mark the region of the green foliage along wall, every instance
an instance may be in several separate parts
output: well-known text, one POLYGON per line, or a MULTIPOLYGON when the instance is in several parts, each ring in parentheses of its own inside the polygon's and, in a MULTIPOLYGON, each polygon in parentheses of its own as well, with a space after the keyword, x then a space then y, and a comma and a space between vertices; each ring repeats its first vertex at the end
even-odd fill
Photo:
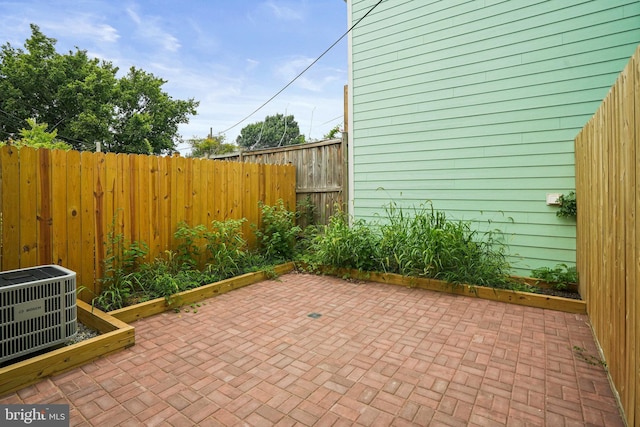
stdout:
MULTIPOLYGON (((506 233, 515 273, 526 274, 533 268, 575 262, 575 221, 555 216, 557 208, 545 205, 546 193, 567 193, 575 188, 573 138, 593 114, 640 41, 640 1, 603 0, 589 1, 451 1, 444 2, 390 1, 381 3, 350 33, 351 128, 353 212, 357 218, 373 219, 390 200, 409 207, 431 199, 435 208, 447 211, 449 217, 475 221, 479 229, 501 229, 506 233)), ((350 24, 362 17, 378 1, 354 0, 349 2, 350 24)))

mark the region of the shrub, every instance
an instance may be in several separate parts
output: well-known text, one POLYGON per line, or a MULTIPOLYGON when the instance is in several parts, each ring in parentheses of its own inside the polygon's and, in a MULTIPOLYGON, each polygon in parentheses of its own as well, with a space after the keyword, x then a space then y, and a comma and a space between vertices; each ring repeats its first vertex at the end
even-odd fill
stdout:
POLYGON ((247 242, 242 236, 242 224, 247 220, 243 219, 230 219, 223 221, 213 221, 211 225, 204 235, 206 252, 207 257, 206 262, 206 269, 211 274, 215 273, 225 278, 235 275, 241 272, 247 255, 247 242))
POLYGON ((185 221, 178 224, 177 229, 174 233, 174 237, 177 242, 177 250, 175 254, 170 254, 172 267, 178 270, 183 269, 189 269, 196 268, 202 264, 202 253, 203 239, 207 232, 207 227, 201 224, 191 227, 185 221))
POLYGON ((93 303, 98 305, 108 311, 121 308, 126 305, 128 298, 136 291, 140 289, 140 285, 135 272, 139 265, 139 260, 147 255, 148 251, 148 246, 143 242, 127 242, 122 234, 118 234, 114 232, 115 226, 115 216, 111 228, 107 235, 106 256, 103 262, 104 268, 104 276, 98 280, 101 288, 101 293, 93 298, 93 303))
POLYGON ((281 198, 275 206, 270 206, 260 203, 260 207, 262 214, 261 226, 259 228, 255 227, 254 232, 257 238, 259 248, 266 259, 275 262, 291 260, 295 257, 296 242, 298 235, 302 232, 301 228, 295 225, 296 212, 287 211, 281 198))

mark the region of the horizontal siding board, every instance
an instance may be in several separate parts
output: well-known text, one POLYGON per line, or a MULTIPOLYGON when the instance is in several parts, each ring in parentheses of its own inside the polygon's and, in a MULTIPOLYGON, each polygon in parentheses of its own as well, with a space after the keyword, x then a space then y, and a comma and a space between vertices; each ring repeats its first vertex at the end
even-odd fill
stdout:
MULTIPOLYGON (((523 144, 511 146, 490 146, 468 147, 453 149, 442 148, 438 149, 431 147, 431 144, 423 142, 416 144, 413 150, 409 151, 412 156, 412 161, 444 160, 453 159, 458 159, 462 157, 475 158, 488 158, 504 156, 506 152, 516 149, 519 156, 538 155, 542 152, 551 155, 568 153, 573 157, 573 147, 564 142, 540 143, 523 144)), ((383 164, 389 162, 401 162, 406 160, 407 152, 404 148, 395 144, 389 144, 389 147, 396 146, 403 151, 395 150, 390 150, 386 152, 377 152, 369 146, 370 155, 364 150, 359 150, 359 164, 383 164)))
MULTIPOLYGON (((582 102, 561 104, 559 99, 555 105, 550 105, 527 108, 524 103, 519 103, 516 109, 505 109, 487 99, 485 110, 481 106, 454 108, 435 110, 412 112, 410 108, 398 108, 388 114, 385 118, 386 122, 397 126, 420 124, 426 129, 450 129, 458 127, 465 127, 518 122, 541 119, 553 119, 569 115, 585 115, 590 117, 594 108, 600 104, 601 99, 592 100, 588 102, 582 102)), ((363 128, 379 126, 379 118, 375 116, 378 110, 354 114, 354 119, 358 120, 363 128)))
POLYGON ((592 115, 584 114, 573 120, 562 122, 558 117, 544 119, 516 121, 491 124, 480 126, 466 126, 464 121, 453 123, 451 127, 443 127, 437 123, 431 123, 430 127, 420 122, 415 122, 396 126, 392 121, 381 117, 376 126, 372 126, 359 128, 360 136, 366 138, 384 138, 387 142, 391 136, 406 133, 423 133, 430 140, 437 140, 454 134, 459 138, 471 138, 479 136, 516 135, 523 133, 545 131, 556 129, 574 128, 575 132, 581 128, 580 123, 584 124, 592 115), (577 124, 570 125, 571 121, 577 124))
POLYGON ((519 191, 526 191, 535 190, 542 194, 542 198, 534 197, 538 200, 544 200, 547 192, 553 192, 555 193, 573 189, 576 185, 573 176, 561 177, 540 177, 534 180, 530 179, 506 178, 464 179, 417 180, 403 179, 393 176, 387 176, 390 174, 384 174, 383 176, 364 181, 358 181, 359 191, 371 190, 375 190, 379 188, 384 188, 388 190, 428 190, 435 189, 467 191, 482 190, 498 191, 507 188, 511 188, 515 183, 518 187, 519 191))
POLYGON ((445 135, 437 139, 427 139, 420 133, 400 133, 391 138, 372 136, 366 139, 366 144, 355 146, 354 150, 358 156, 379 153, 409 152, 413 153, 424 149, 429 151, 467 149, 473 147, 494 147, 499 150, 503 146, 518 144, 530 144, 555 142, 570 147, 570 151, 573 151, 573 142, 567 138, 576 133, 573 129, 554 129, 525 133, 516 133, 501 135, 493 135, 465 137, 460 137, 454 134, 445 135))
MULTIPOLYGON (((449 159, 427 158, 415 158, 412 152, 412 160, 402 160, 404 166, 402 172, 417 171, 425 169, 432 171, 443 171, 464 169, 469 170, 481 169, 496 170, 507 168, 525 168, 529 167, 533 164, 539 164, 547 166, 573 166, 574 153, 555 153, 533 154, 528 155, 524 154, 520 155, 514 153, 506 152, 501 156, 494 156, 466 157, 449 159)), ((376 163, 359 163, 358 166, 360 171, 365 171, 372 168, 374 169, 384 167, 386 162, 378 162, 376 163)))

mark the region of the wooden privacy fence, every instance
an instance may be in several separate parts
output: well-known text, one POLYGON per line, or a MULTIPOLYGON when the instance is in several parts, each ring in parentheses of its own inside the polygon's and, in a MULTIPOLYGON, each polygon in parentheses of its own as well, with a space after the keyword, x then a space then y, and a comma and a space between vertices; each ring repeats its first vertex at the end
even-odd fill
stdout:
POLYGON ((293 166, 280 166, 218 162, 210 160, 152 156, 35 149, 6 146, 0 148, 0 211, 1 215, 0 266, 2 271, 44 264, 58 264, 77 272, 77 284, 98 292, 96 280, 102 276, 105 242, 112 227, 128 241, 145 242, 149 247, 148 259, 152 259, 167 249, 174 249, 173 235, 178 224, 183 221, 192 226, 218 220, 246 218, 243 229, 246 239, 252 241, 251 224, 259 224, 259 200, 270 206, 281 198, 289 209, 295 209, 295 170, 293 166))
POLYGON ((308 197, 316 210, 314 219, 317 224, 327 224, 330 217, 335 211, 335 205, 343 206, 347 191, 347 184, 346 143, 339 139, 283 147, 266 149, 219 156, 214 159, 237 161, 249 163, 284 165, 288 164, 296 166, 296 196, 298 203, 304 202, 308 197))
POLYGON ((640 279, 640 229, 636 217, 640 210, 640 122, 640 46, 595 114, 575 138, 577 215, 577 264, 580 280, 580 291, 586 302, 590 320, 608 366, 611 379, 618 394, 629 425, 640 425, 640 290, 636 281, 640 279))

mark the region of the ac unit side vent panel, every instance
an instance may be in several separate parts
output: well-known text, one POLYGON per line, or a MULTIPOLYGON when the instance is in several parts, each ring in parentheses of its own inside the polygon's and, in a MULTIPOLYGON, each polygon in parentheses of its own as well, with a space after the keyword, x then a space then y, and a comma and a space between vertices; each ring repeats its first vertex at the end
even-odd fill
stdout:
POLYGON ((75 273, 62 267, 51 265, 11 271, 0 273, 0 363, 24 355, 62 343, 76 335, 77 329, 76 286, 75 273))

